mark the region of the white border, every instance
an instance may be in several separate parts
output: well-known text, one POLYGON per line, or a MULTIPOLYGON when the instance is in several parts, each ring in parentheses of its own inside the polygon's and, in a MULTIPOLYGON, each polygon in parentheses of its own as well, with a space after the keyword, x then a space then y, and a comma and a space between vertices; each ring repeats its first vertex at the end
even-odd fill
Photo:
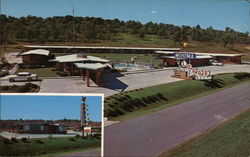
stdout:
POLYGON ((101 113, 101 118, 102 126, 101 124, 102 128, 101 133, 102 133, 101 138, 101 156, 104 156, 104 94, 88 93, 0 93, 0 104, 1 102, 1 96, 4 95, 17 95, 22 96, 20 95, 29 96, 27 95, 34 96, 87 96, 85 97, 90 96, 101 96, 101 101, 102 99, 101 106, 102 104, 101 108, 102 112, 101 113))
POLYGON ((88 93, 1 93, 1 95, 35 95, 40 96, 38 95, 45 96, 43 95, 50 96, 100 96, 104 97, 104 94, 88 93))

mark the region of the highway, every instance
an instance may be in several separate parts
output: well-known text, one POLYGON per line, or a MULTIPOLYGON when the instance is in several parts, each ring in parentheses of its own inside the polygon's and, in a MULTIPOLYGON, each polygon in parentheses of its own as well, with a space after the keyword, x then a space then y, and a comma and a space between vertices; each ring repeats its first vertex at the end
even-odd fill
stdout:
POLYGON ((169 149, 189 139, 205 132, 209 129, 232 117, 236 114, 244 110, 250 108, 250 83, 247 83, 231 88, 206 96, 193 100, 159 111, 147 115, 113 124, 105 127, 104 148, 104 155, 110 157, 127 157, 131 156, 136 157, 158 156, 169 149))

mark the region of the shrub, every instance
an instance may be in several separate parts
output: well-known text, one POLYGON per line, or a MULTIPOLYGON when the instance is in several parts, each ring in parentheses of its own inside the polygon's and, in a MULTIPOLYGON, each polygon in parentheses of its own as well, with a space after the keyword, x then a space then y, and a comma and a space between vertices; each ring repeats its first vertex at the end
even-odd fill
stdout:
POLYGON ((24 85, 30 88, 38 88, 39 86, 35 84, 31 83, 27 83, 24 85))
POLYGON ((28 143, 29 142, 27 138, 26 137, 22 137, 24 138, 21 138, 21 141, 25 143, 28 143))
POLYGON ((2 85, 1 90, 9 90, 11 88, 8 86, 3 86, 2 85))
POLYGON ((131 111, 131 108, 133 108, 133 106, 130 100, 127 101, 119 104, 119 107, 126 111, 131 111))
POLYGON ((204 85, 210 88, 222 88, 224 86, 224 82, 220 80, 216 79, 211 79, 213 80, 202 80, 204 83, 204 85))
POLYGON ((43 144, 44 142, 42 140, 38 139, 34 141, 38 142, 37 143, 43 144))
POLYGON ((12 144, 10 140, 6 138, 4 138, 3 141, 4 144, 12 144))
POLYGON ((145 103, 147 104, 150 103, 146 97, 142 97, 141 100, 145 103))
POLYGON ((242 80, 248 78, 250 78, 250 73, 235 73, 234 75, 234 79, 235 78, 239 80, 242 80))
POLYGON ((73 138, 69 138, 69 140, 74 142, 77 141, 73 138))
POLYGON ((18 92, 27 92, 31 89, 26 85, 21 86, 19 87, 18 92))
POLYGON ((146 97, 149 102, 151 103, 155 102, 155 100, 153 96, 148 96, 146 97))
POLYGON ((68 74, 66 72, 62 71, 57 71, 56 73, 61 76, 67 76, 68 74))
POLYGON ((80 138, 81 136, 77 134, 76 136, 75 134, 75 138, 80 138))
POLYGON ((113 111, 114 115, 116 116, 124 114, 118 107, 115 107, 113 111))
POLYGON ((166 100, 166 98, 162 95, 164 94, 158 93, 157 92, 156 97, 160 99, 166 100))
POLYGON ((16 143, 19 141, 17 139, 12 137, 10 140, 11 142, 16 143))
POLYGON ((132 97, 128 95, 124 95, 126 96, 125 97, 130 98, 132 97))
POLYGON ((133 100, 133 105, 138 106, 145 106, 145 105, 140 99, 136 98, 134 99, 133 100))

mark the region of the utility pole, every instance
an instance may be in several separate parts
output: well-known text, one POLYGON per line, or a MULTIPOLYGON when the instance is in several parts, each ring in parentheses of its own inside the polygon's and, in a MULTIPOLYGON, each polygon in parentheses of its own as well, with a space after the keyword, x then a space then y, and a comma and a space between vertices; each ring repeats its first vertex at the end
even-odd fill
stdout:
POLYGON ((81 118, 80 116, 81 122, 82 136, 86 136, 84 134, 84 126, 85 128, 88 124, 89 118, 86 117, 90 114, 87 113, 88 109, 87 110, 88 105, 86 105, 86 97, 83 96, 81 100, 82 100, 81 109, 81 114, 80 112, 81 118))
POLYGON ((73 22, 72 26, 73 24, 72 28, 73 40, 73 46, 75 47, 76 42, 75 31, 75 10, 73 5, 72 13, 73 17, 73 21, 71 22, 73 22))
POLYGON ((2 0, 0 0, 0 16, 2 13, 2 0))

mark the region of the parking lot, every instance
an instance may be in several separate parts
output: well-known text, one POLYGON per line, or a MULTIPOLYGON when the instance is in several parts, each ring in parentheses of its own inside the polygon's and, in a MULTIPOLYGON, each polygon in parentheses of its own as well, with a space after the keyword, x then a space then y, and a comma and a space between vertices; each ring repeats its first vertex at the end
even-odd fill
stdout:
MULTIPOLYGON (((91 87, 87 87, 86 82, 83 82, 81 77, 72 77, 50 78, 42 78, 42 81, 33 81, 31 82, 40 86, 40 93, 104 93, 105 96, 109 96, 117 93, 123 91, 125 91, 157 85, 173 82, 179 81, 182 79, 172 78, 173 72, 173 68, 167 68, 159 71, 138 73, 124 74, 118 74, 112 73, 104 75, 102 79, 102 83, 101 87, 99 87, 91 81, 90 86, 91 87)), ((250 72, 250 64, 242 64, 240 65, 231 64, 227 65, 221 66, 216 66, 198 67, 198 69, 203 69, 210 70, 212 75, 216 74, 234 72, 250 72)), ((1 78, 1 86, 10 85, 22 85, 28 82, 9 82, 7 77, 1 78)))

